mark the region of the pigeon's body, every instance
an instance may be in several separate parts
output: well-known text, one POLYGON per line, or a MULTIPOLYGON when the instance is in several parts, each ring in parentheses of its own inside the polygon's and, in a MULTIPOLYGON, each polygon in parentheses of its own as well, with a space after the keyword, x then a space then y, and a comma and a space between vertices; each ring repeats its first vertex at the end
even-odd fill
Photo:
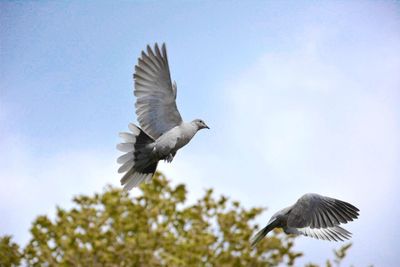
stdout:
POLYGON ((350 237, 352 234, 338 225, 344 224, 357 218, 359 210, 351 204, 340 200, 309 193, 303 196, 293 205, 283 209, 274 214, 267 225, 253 237, 251 242, 253 247, 272 230, 275 228, 282 228, 286 234, 304 235, 319 239, 337 241, 342 241, 350 237))
POLYGON ((176 83, 171 81, 165 43, 160 50, 156 43, 154 51, 147 45, 147 53, 143 52, 136 65, 134 74, 135 86, 134 94, 137 98, 135 105, 139 123, 142 129, 133 124, 129 124, 130 133, 120 133, 120 136, 124 139, 124 143, 118 144, 117 148, 126 153, 118 158, 117 162, 123 165, 117 171, 126 174, 121 178, 121 183, 125 190, 129 190, 143 182, 151 179, 157 167, 158 161, 163 160, 171 162, 178 150, 187 144, 194 136, 198 130, 209 127, 201 120, 197 119, 190 122, 184 122, 181 117, 176 105, 177 88, 176 83))
POLYGON ((159 157, 161 159, 166 159, 170 155, 174 155, 178 150, 184 146, 189 143, 189 142, 194 136, 198 130, 197 126, 193 122, 188 123, 184 122, 182 124, 173 128, 164 134, 159 137, 155 142, 155 152, 159 157))

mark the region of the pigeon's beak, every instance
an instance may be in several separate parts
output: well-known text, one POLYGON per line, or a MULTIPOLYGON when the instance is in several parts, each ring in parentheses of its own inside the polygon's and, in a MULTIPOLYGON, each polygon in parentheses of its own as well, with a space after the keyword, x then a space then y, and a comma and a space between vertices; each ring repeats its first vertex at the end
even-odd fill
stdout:
POLYGON ((205 123, 204 125, 204 128, 210 129, 209 126, 208 127, 205 123))

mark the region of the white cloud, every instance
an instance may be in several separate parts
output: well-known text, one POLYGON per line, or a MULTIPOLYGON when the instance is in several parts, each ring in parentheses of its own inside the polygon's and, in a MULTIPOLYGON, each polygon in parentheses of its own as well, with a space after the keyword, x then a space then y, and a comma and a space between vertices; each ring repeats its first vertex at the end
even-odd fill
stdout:
POLYGON ((116 174, 115 158, 113 154, 99 151, 67 151, 45 157, 36 155, 30 150, 29 143, 21 137, 9 133, 3 134, 0 146, 2 152, 0 156, 0 204, 0 211, 2 215, 0 222, 0 235, 9 234, 13 235, 18 243, 25 244, 29 239, 29 230, 31 222, 40 214, 55 215, 55 206, 70 207, 73 196, 79 194, 90 194, 101 191, 106 184, 112 184, 117 185, 119 180, 116 174))

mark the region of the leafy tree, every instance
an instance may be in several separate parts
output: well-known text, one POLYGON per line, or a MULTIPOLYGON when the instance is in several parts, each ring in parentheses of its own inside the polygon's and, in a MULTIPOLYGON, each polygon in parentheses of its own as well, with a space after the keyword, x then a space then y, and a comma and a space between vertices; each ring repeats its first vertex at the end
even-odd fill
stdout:
POLYGON ((9 236, 5 236, 0 238, 0 266, 17 266, 20 264, 22 255, 21 254, 19 250, 19 246, 15 243, 11 241, 11 237, 9 236))
POLYGON ((224 196, 216 197, 211 189, 206 191, 204 196, 195 203, 190 205, 186 203, 187 190, 183 184, 172 187, 164 176, 158 173, 150 183, 142 185, 138 196, 132 197, 119 189, 108 187, 104 193, 91 196, 78 196, 73 199, 74 207, 68 211, 58 206, 55 219, 51 220, 46 216, 40 216, 35 220, 31 229, 32 238, 27 246, 20 252, 17 245, 12 243, 9 237, 1 238, 0 266, 14 266, 19 264, 21 259, 29 266, 276 266, 280 264, 293 265, 301 253, 293 251, 293 237, 287 236, 276 230, 253 249, 249 246, 249 239, 259 229, 251 222, 264 209, 258 208, 245 209, 238 201, 233 201, 224 196))
MULTIPOLYGON (((337 250, 333 250, 334 255, 334 259, 332 260, 326 260, 326 267, 332 267, 334 266, 333 263, 338 267, 342 264, 341 263, 346 256, 347 255, 347 251, 351 248, 352 244, 350 243, 343 245, 342 247, 337 250)), ((310 263, 311 264, 307 264, 306 267, 318 267, 318 265, 310 263)))

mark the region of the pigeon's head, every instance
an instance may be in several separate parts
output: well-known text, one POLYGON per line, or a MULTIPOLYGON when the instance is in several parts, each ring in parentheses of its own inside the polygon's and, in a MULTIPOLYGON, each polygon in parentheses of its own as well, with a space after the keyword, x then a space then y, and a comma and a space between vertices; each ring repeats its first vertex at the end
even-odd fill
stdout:
POLYGON ((198 130, 204 129, 205 128, 209 129, 209 128, 205 123, 203 120, 199 119, 196 119, 191 122, 196 126, 197 126, 198 130))

